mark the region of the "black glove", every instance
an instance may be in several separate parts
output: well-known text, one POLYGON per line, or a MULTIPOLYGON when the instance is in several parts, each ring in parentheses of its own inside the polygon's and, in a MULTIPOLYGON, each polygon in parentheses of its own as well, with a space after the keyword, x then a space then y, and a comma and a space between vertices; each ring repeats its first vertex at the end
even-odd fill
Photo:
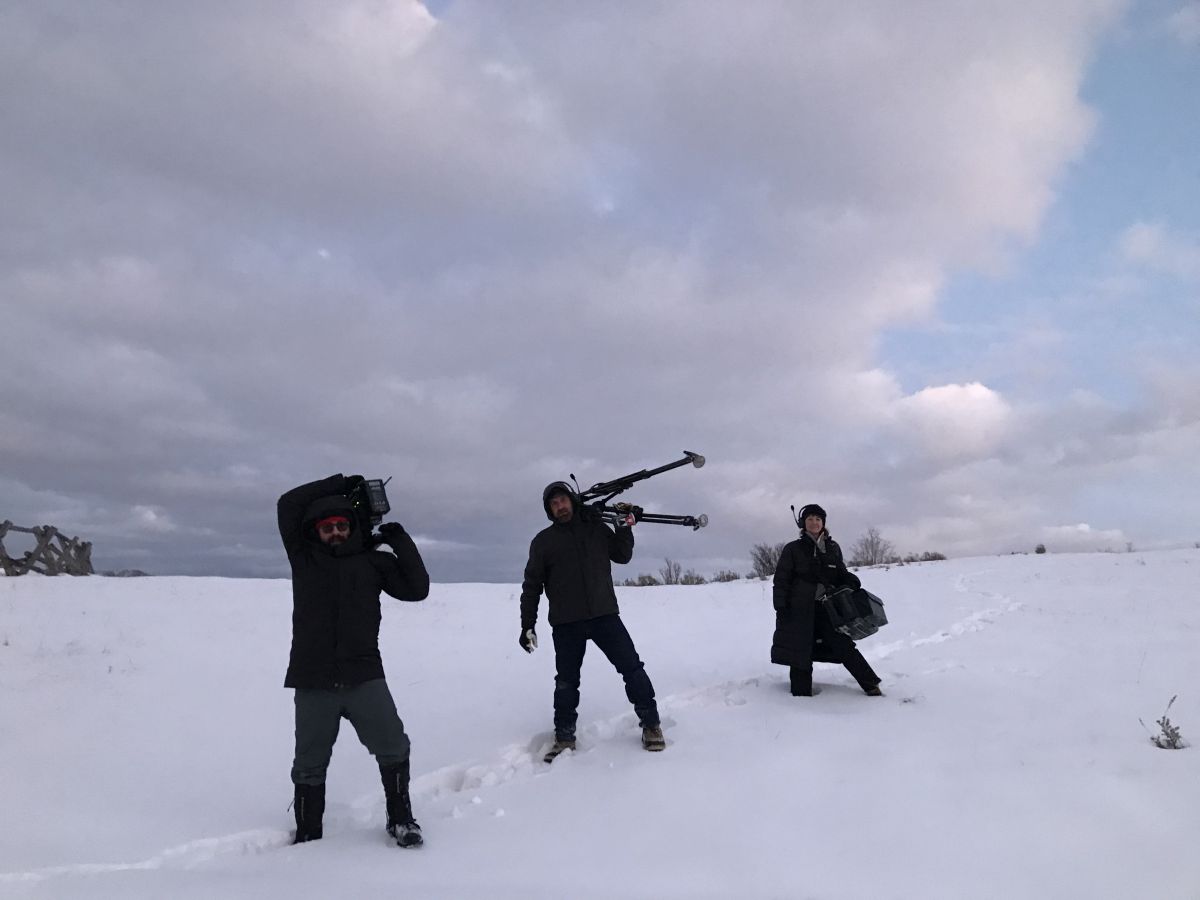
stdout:
POLYGON ((365 480, 363 476, 359 475, 350 475, 344 477, 344 493, 348 495, 365 480))
POLYGON ((535 630, 533 627, 527 629, 523 628, 519 638, 519 643, 522 649, 531 654, 537 647, 537 638, 535 630))
POLYGON ((408 535, 400 523, 390 522, 380 525, 378 529, 379 535, 383 542, 394 547, 399 538, 406 536, 408 535))

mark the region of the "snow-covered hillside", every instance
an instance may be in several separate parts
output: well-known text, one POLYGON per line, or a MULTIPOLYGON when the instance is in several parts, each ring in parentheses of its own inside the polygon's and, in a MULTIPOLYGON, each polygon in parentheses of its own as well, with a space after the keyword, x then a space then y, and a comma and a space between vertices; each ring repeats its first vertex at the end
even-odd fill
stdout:
POLYGON ((476 898, 1190 898, 1200 897, 1200 746, 1172 752, 1153 747, 1147 734, 1174 694, 1171 720, 1200 745, 1200 550, 1139 554, 975 558, 861 572, 865 585, 886 600, 892 624, 859 645, 884 679, 885 698, 866 698, 841 667, 817 666, 818 697, 791 698, 784 669, 766 661, 773 622, 769 582, 619 589, 622 612, 657 689, 669 744, 665 754, 644 753, 619 677, 593 648, 585 662, 579 752, 548 767, 538 761, 550 735, 553 654, 542 612, 543 647, 530 658, 518 648, 517 588, 500 585, 436 585, 424 604, 386 604, 381 642, 392 691, 413 741, 414 803, 428 842, 420 851, 400 851, 382 834, 383 800, 374 763, 346 726, 334 752, 324 841, 289 847, 292 694, 281 687, 289 643, 290 589, 287 581, 0 577, 0 897, 262 898, 343 897, 476 898))

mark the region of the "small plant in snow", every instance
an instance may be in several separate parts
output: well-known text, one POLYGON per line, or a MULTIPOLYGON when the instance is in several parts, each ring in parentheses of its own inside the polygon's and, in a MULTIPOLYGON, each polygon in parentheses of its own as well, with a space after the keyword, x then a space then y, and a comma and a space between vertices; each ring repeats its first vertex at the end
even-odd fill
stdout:
MULTIPOLYGON (((1175 694, 1169 701, 1162 717, 1155 722, 1160 727, 1160 733, 1151 735, 1150 740, 1156 746, 1162 749, 1181 749, 1189 745, 1182 737, 1179 727, 1173 724, 1168 717, 1167 713, 1177 697, 1175 694)), ((1146 727, 1139 717, 1139 723, 1146 727)))

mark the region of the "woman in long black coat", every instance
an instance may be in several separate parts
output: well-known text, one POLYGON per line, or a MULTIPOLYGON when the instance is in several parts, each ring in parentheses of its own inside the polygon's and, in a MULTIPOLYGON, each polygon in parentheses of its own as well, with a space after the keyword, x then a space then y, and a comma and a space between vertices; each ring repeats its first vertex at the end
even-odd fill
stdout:
POLYGON ((828 591, 846 585, 856 588, 861 587, 859 579, 846 568, 840 546, 831 537, 825 527, 826 513, 819 505, 809 504, 802 509, 798 520, 802 527, 801 537, 785 546, 774 575, 773 594, 776 622, 771 651, 771 662, 790 667, 791 693, 795 696, 813 696, 812 678, 814 661, 843 664, 869 696, 880 696, 879 679, 852 640, 834 629, 820 600, 828 591))

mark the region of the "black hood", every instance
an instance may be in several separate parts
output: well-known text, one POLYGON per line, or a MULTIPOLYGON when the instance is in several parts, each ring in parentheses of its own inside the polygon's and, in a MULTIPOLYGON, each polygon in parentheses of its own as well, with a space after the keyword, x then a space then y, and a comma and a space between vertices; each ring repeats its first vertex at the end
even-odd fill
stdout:
POLYGON ((579 502, 578 497, 573 488, 570 484, 564 481, 555 481, 548 485, 544 489, 542 497, 543 507, 548 519, 553 522, 556 521, 549 508, 549 500, 555 493, 565 493, 571 500, 574 513, 579 513, 579 502))
POLYGON ((363 543, 358 520, 348 498, 342 495, 329 495, 313 501, 305 510, 302 527, 306 538, 337 556, 361 550, 363 543), (345 542, 339 545, 327 545, 321 541, 315 530, 315 522, 333 515, 343 515, 350 521, 350 532, 345 542))

